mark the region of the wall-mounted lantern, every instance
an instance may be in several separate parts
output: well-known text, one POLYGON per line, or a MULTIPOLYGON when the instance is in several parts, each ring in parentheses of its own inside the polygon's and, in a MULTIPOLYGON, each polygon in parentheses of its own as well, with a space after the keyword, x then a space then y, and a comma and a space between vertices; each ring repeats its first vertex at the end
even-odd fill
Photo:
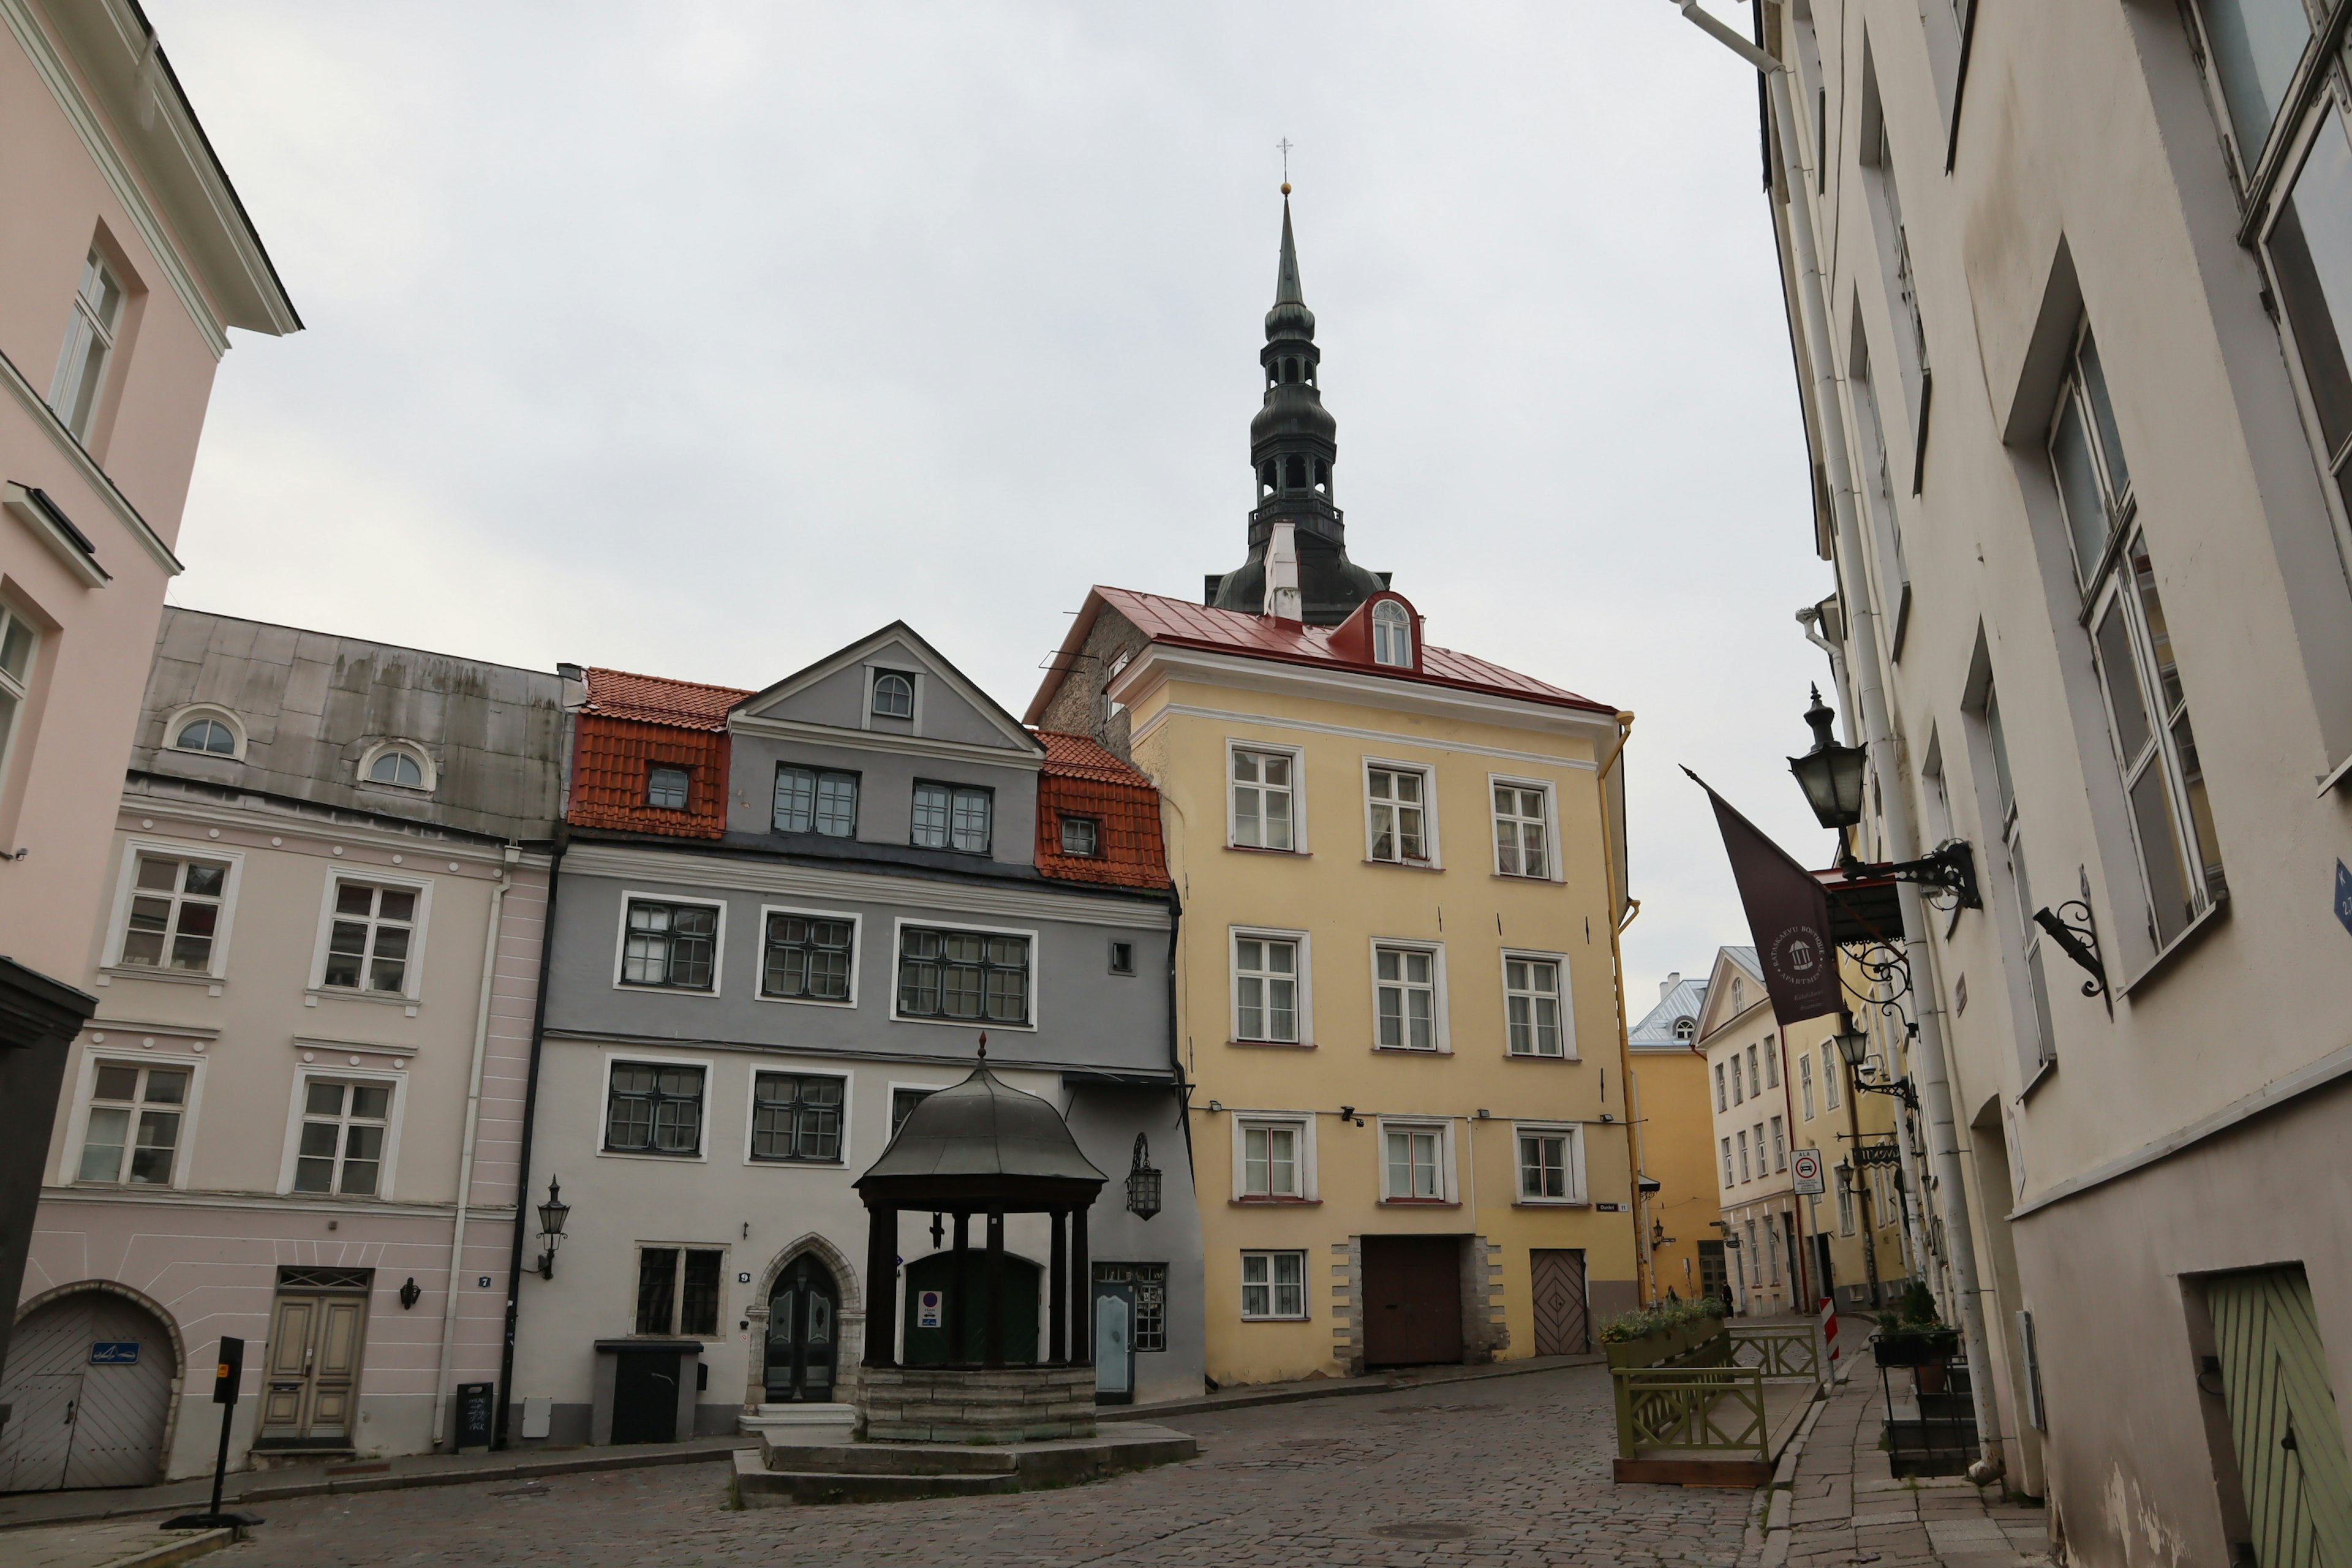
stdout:
POLYGON ((1146 1135, 1139 1133, 1134 1142, 1130 1172, 1126 1184, 1128 1210, 1147 1222, 1161 1210, 1162 1173, 1149 1163, 1149 1150, 1146 1135))
POLYGON ((398 1298, 404 1310, 411 1310, 421 1297, 422 1292, 412 1275, 398 1290, 398 1298))
POLYGON ((553 1258, 560 1246, 570 1207, 560 1199, 560 1182, 551 1177, 549 1199, 539 1206, 543 1249, 537 1262, 537 1270, 543 1279, 551 1279, 553 1258))

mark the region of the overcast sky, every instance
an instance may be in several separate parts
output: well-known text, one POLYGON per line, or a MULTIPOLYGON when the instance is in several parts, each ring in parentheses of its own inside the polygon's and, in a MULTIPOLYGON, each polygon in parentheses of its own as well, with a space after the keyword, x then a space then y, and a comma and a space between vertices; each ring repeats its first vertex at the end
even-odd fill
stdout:
POLYGON ((1705 972, 1717 943, 1748 940, 1694 767, 1803 858, 1830 856, 1780 760, 1804 746, 1805 687, 1826 668, 1791 617, 1832 585, 1812 551, 1804 450, 1759 168, 1754 75, 1661 0, 1556 0, 1538 5, 1229 4, 443 5, 148 0, 148 11, 309 327, 287 341, 240 334, 220 372, 182 539, 173 603, 541 668, 562 659, 754 688, 902 617, 1017 713, 1091 583, 1187 595, 1243 559, 1263 314, 1273 297, 1282 138, 1288 137, 1306 297, 1316 311, 1351 553, 1415 601, 1433 637, 1633 711, 1629 1011, 1638 1019, 1667 970, 1705 972))

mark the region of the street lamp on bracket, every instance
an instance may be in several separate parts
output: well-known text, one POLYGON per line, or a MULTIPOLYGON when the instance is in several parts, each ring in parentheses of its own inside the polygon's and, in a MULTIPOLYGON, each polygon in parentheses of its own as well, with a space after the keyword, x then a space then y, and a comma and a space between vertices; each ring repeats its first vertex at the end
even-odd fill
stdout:
POLYGON ((1835 712, 1822 702, 1816 685, 1804 718, 1814 733, 1814 746, 1804 756, 1788 758, 1791 772, 1821 826, 1839 834, 1838 867, 1849 879, 1892 879, 1911 881, 1953 897, 1961 908, 1981 908, 1971 849, 1963 840, 1949 840, 1924 858, 1906 862, 1865 863, 1854 854, 1849 834, 1862 820, 1867 766, 1866 749, 1837 743, 1831 732, 1835 712))
POLYGON ((1919 1101, 1908 1076, 1885 1083, 1874 1082, 1866 1073, 1865 1064, 1869 1057, 1870 1037, 1847 1016, 1835 1040, 1840 1055, 1852 1071, 1853 1083, 1857 1091, 1885 1094, 1895 1097, 1907 1109, 1916 1111, 1919 1101))

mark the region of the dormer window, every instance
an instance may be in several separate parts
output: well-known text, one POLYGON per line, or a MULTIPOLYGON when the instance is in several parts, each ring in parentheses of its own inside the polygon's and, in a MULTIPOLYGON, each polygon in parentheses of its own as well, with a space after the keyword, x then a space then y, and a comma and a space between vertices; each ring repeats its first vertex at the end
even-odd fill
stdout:
POLYGON ((1413 665, 1412 631, 1408 614, 1402 605, 1394 600, 1383 600, 1375 605, 1372 613, 1373 655, 1375 662, 1382 665, 1408 668, 1413 665))
POLYGON ((394 742, 379 746, 363 760, 360 775, 365 782, 428 792, 434 787, 434 773, 429 760, 421 750, 406 742, 394 742))
POLYGON ((223 715, 201 711, 182 717, 171 742, 173 749, 233 757, 239 752, 238 736, 233 724, 223 715))
POLYGON ((1061 851, 1066 855, 1078 857, 1094 857, 1099 854, 1099 826, 1094 819, 1076 816, 1063 816, 1060 821, 1061 851))
POLYGON ((873 686, 872 711, 876 716, 904 720, 911 719, 913 703, 912 681, 905 675, 890 672, 877 674, 873 686))
POLYGON ((1695 1040, 1696 1030, 1695 1018, 1684 1016, 1676 1018, 1673 1026, 1673 1034, 1675 1040, 1684 1043, 1688 1043, 1695 1040))
POLYGON ((689 776, 687 770, 668 767, 655 767, 649 770, 646 800, 647 806, 656 809, 684 811, 688 807, 689 790, 689 776))

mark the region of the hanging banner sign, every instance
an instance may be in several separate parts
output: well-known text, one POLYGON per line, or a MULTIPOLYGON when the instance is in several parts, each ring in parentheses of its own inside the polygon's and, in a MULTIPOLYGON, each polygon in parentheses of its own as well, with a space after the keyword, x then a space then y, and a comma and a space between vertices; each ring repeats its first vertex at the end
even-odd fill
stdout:
POLYGON ((1710 796, 1775 1013, 1783 1026, 1840 1012, 1843 1006, 1826 895, 1817 879, 1688 770, 1685 770, 1710 796))

